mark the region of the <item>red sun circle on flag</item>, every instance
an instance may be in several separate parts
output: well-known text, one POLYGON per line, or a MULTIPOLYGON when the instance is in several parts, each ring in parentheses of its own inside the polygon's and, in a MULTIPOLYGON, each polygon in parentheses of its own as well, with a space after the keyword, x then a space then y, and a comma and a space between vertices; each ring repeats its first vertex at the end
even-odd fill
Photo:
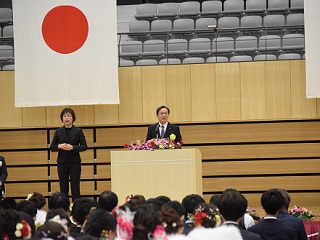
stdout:
POLYGON ((45 42, 52 50, 62 54, 69 54, 74 52, 81 48, 85 42, 88 36, 89 27, 87 19, 83 12, 77 8, 73 6, 63 5, 65 6, 58 6, 52 9, 48 12, 44 18, 42 25, 42 34, 45 42))

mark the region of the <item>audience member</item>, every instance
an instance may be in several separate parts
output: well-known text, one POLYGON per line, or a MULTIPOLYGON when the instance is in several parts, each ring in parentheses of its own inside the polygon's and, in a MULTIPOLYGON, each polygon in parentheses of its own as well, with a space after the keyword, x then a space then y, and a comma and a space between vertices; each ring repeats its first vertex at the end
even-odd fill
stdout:
POLYGON ((17 204, 16 209, 17 211, 21 211, 27 213, 32 217, 35 222, 36 219, 37 209, 36 205, 32 202, 27 200, 23 200, 21 201, 17 204))
POLYGON ((1 209, 0 212, 0 233, 1 239, 8 239, 6 240, 16 239, 15 233, 16 229, 16 225, 21 222, 21 218, 20 217, 19 212, 14 209, 1 209))
POLYGON ((281 222, 291 227, 297 231, 298 236, 298 240, 307 240, 307 236, 303 222, 301 219, 295 217, 288 214, 288 210, 291 200, 291 198, 289 194, 286 190, 278 188, 277 190, 281 193, 284 199, 284 203, 278 214, 277 219, 281 222))
POLYGON ((90 198, 80 197, 75 200, 72 207, 71 216, 75 224, 72 224, 70 230, 70 236, 75 238, 76 237, 80 234, 82 227, 90 212, 93 208, 97 208, 98 204, 95 200, 90 198))
POLYGON ((63 226, 57 222, 51 221, 47 221, 44 225, 40 226, 39 227, 37 231, 37 236, 39 239, 43 239, 62 240, 67 240, 68 238, 67 232, 63 226))
POLYGON ((103 192, 102 192, 99 197, 98 202, 99 206, 104 209, 108 211, 108 212, 112 212, 112 211, 116 206, 117 208, 118 202, 118 196, 113 192, 108 190, 103 192))
POLYGON ((24 221, 28 223, 28 225, 29 226, 25 227, 29 229, 29 234, 27 235, 31 235, 29 236, 34 237, 36 234, 36 228, 34 219, 30 216, 31 215, 25 212, 20 212, 22 211, 18 212, 20 217, 20 220, 21 222, 24 221))
POLYGON ((5 182, 7 178, 8 174, 6 164, 4 157, 0 156, 0 200, 2 200, 3 196, 3 192, 5 192, 5 182))
POLYGON ((60 208, 64 209, 67 213, 70 211, 70 201, 67 195, 63 193, 59 192, 55 192, 49 199, 48 204, 49 209, 53 209, 60 208))
POLYGON ((69 235, 70 231, 71 225, 72 224, 69 216, 65 210, 61 208, 55 208, 57 209, 52 209, 48 211, 45 222, 52 221, 56 221, 62 225, 65 229, 68 235, 69 235))
POLYGON ((174 201, 167 202, 167 203, 162 206, 162 208, 171 208, 175 210, 179 216, 179 218, 180 218, 182 222, 184 222, 186 211, 183 205, 179 202, 174 200, 174 201))
POLYGON ((12 198, 7 198, 9 197, 2 199, 0 203, 0 209, 15 209, 17 204, 16 200, 12 198))
POLYGON ((89 216, 84 226, 84 231, 85 235, 89 235, 100 239, 105 239, 114 240, 116 236, 116 226, 117 222, 113 215, 105 210, 106 209, 99 208, 101 209, 92 210, 94 211, 90 212, 89 216))
POLYGON ((240 218, 245 214, 247 207, 247 201, 245 197, 239 192, 237 190, 231 189, 227 189, 221 194, 220 198, 219 209, 223 219, 223 223, 222 225, 234 226, 238 228, 239 228, 241 235, 244 240, 261 240, 261 237, 257 234, 248 231, 244 229, 238 225, 240 218))
POLYGON ((188 195, 182 200, 182 204, 186 211, 185 215, 184 226, 184 232, 182 232, 186 235, 194 228, 194 224, 192 220, 188 219, 188 215, 193 215, 194 213, 194 211, 199 204, 204 203, 205 203, 205 201, 200 195, 196 194, 192 194, 188 195))
POLYGON ((32 202, 36 205, 37 209, 37 211, 35 223, 36 226, 40 226, 40 225, 44 224, 46 217, 46 211, 42 208, 46 205, 46 201, 44 197, 41 193, 36 192, 32 192, 34 193, 29 194, 27 198, 30 202, 32 202))
POLYGON ((282 223, 277 219, 277 215, 279 211, 282 207, 284 202, 284 198, 279 191, 275 189, 271 189, 263 193, 261 199, 261 204, 266 214, 265 218, 263 219, 257 224, 247 229, 250 231, 259 234, 263 240, 292 240, 297 239, 297 235, 295 234, 294 229, 282 223))

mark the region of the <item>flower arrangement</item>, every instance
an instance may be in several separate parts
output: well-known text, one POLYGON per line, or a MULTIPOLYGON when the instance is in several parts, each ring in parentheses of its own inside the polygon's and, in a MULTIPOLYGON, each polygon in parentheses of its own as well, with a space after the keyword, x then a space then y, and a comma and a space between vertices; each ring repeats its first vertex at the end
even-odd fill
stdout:
POLYGON ((303 220, 310 220, 316 216, 312 214, 312 212, 303 207, 302 208, 295 206, 294 207, 294 208, 289 209, 289 214, 295 217, 299 218, 303 220))
POLYGON ((246 213, 250 215, 255 221, 259 221, 260 219, 259 215, 258 214, 255 209, 251 208, 247 208, 246 213))
POLYGON ((171 134, 169 140, 168 138, 162 139, 153 139, 145 141, 139 141, 141 140, 134 141, 129 144, 126 144, 124 147, 125 149, 130 150, 147 150, 166 149, 181 149, 182 147, 183 142, 176 142, 175 140, 176 136, 173 134, 171 134))

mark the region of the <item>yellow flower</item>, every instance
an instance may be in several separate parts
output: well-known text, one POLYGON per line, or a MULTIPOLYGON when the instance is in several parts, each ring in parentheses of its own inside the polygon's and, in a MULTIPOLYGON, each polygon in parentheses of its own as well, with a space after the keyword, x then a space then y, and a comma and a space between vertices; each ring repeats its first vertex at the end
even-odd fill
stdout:
POLYGON ((159 149, 164 149, 164 146, 163 145, 159 145, 159 149))
POLYGON ((170 136, 170 140, 173 141, 176 139, 176 135, 175 134, 171 134, 170 136))

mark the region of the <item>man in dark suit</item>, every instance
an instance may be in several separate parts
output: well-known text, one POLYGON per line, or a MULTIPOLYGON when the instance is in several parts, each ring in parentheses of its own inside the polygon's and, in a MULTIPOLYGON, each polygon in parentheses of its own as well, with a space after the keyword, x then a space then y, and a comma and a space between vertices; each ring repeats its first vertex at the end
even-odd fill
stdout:
POLYGON ((6 163, 4 157, 0 156, 0 199, 1 201, 3 197, 2 192, 6 191, 5 190, 5 182, 7 178, 8 174, 7 172, 6 163))
POLYGON ((169 115, 171 110, 167 107, 165 106, 161 106, 157 108, 156 113, 159 122, 148 127, 148 131, 147 135, 146 140, 162 138, 170 138, 170 134, 174 134, 176 138, 175 139, 176 142, 181 142, 182 140, 179 127, 168 122, 169 115))
POLYGON ((265 219, 260 220, 259 223, 247 229, 250 231, 259 234, 263 240, 297 240, 297 235, 294 229, 282 223, 277 219, 277 215, 279 211, 283 205, 284 199, 280 192, 276 189, 270 189, 262 194, 261 201, 262 206, 266 213, 265 219))
POLYGON ((240 231, 241 235, 244 240, 261 240, 261 237, 257 234, 250 232, 239 226, 239 219, 245 214, 247 207, 247 201, 246 199, 241 193, 234 189, 226 189, 221 195, 219 201, 219 205, 218 205, 221 216, 222 214, 223 223, 222 225, 236 226, 240 231))
POLYGON ((297 232, 298 236, 298 240, 306 240, 308 239, 303 222, 301 219, 295 217, 288 214, 288 210, 291 200, 291 198, 289 194, 286 190, 278 188, 277 190, 281 193, 284 198, 284 203, 278 214, 277 219, 284 224, 291 227, 297 232))
POLYGON ((87 150, 87 145, 85 137, 83 133, 82 129, 76 127, 72 124, 76 119, 74 111, 70 108, 66 108, 61 111, 60 118, 64 125, 64 126, 56 130, 50 146, 50 151, 58 151, 57 164, 60 189, 60 192, 64 193, 68 195, 69 189, 69 177, 70 177, 72 200, 74 200, 80 197, 80 186, 81 164, 80 152, 87 150))

